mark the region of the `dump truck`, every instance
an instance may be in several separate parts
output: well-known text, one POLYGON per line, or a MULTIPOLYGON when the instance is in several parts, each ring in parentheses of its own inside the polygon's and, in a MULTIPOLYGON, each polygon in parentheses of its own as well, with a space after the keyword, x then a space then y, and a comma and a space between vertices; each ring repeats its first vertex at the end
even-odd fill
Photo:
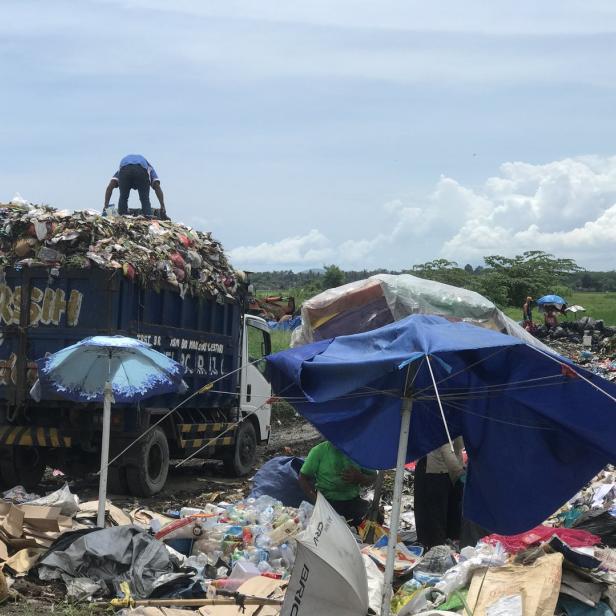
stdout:
POLYGON ((113 405, 110 459, 145 434, 109 468, 110 492, 147 496, 160 492, 166 481, 170 460, 183 458, 198 451, 197 457, 221 459, 229 472, 241 477, 252 470, 258 444, 267 443, 270 433, 270 389, 263 357, 271 351, 269 329, 264 319, 247 314, 247 293, 238 293, 234 299, 183 294, 175 286, 163 283, 152 289, 131 279, 118 270, 72 268, 8 267, 0 284, 0 481, 6 488, 19 484, 31 489, 40 481, 46 467, 58 468, 74 475, 96 470, 100 460, 102 405, 96 403, 80 404, 57 397, 35 402, 29 392, 37 377, 36 360, 89 336, 119 334, 137 338, 184 365, 189 395, 212 382, 212 388, 192 398, 154 428, 150 428, 188 395, 169 394, 149 399, 137 405, 113 405))

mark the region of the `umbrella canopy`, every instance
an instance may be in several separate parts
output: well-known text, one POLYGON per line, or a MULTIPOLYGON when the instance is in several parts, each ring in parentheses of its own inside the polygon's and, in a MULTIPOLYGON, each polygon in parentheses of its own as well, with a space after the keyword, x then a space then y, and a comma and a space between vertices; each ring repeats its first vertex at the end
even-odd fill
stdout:
POLYGON ((540 306, 549 304, 556 305, 566 305, 567 303, 565 299, 557 295, 546 295, 540 298, 535 303, 540 306))
POLYGON ((495 532, 513 534, 530 529, 546 519, 607 464, 616 461, 616 386, 556 355, 548 355, 512 337, 464 323, 451 323, 437 316, 414 315, 380 329, 290 349, 268 357, 272 372, 274 392, 290 401, 328 439, 363 467, 382 469, 396 467, 400 422, 401 402, 410 363, 416 369, 412 390, 413 403, 406 462, 422 457, 447 441, 443 415, 452 438, 463 435, 469 459, 464 508, 466 517, 495 532), (442 416, 430 370, 433 371, 443 409, 442 416))
POLYGON ((110 381, 115 403, 130 403, 160 394, 175 392, 182 389, 182 378, 185 371, 181 364, 151 348, 151 346, 135 339, 122 336, 94 336, 83 340, 42 359, 37 360, 40 385, 39 397, 57 395, 78 402, 94 402, 103 400, 105 382, 110 381))
POLYGON ((357 544, 347 525, 323 496, 319 492, 314 510, 307 528, 296 537, 298 547, 296 558, 280 616, 288 616, 298 614, 335 614, 339 616, 365 616, 368 612, 368 587, 365 567, 357 544))
POLYGON ((38 400, 54 394, 78 402, 103 402, 101 457, 97 526, 104 526, 111 416, 111 406, 112 402, 133 403, 157 395, 185 390, 186 386, 182 379, 185 370, 182 365, 153 349, 149 345, 138 340, 119 336, 96 336, 88 338, 37 361, 39 378, 31 390, 31 395, 38 400))

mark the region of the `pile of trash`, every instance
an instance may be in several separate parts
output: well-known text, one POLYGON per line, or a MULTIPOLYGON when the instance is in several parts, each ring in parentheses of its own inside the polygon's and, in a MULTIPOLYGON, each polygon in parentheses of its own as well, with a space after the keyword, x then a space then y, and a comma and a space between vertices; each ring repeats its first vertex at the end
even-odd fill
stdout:
POLYGON ((612 381, 616 380, 616 327, 606 326, 602 320, 596 320, 590 317, 585 317, 574 322, 564 321, 555 329, 543 335, 553 350, 607 380, 612 381))
POLYGON ((61 267, 85 269, 93 267, 120 271, 128 278, 148 287, 156 287, 166 283, 178 288, 183 293, 214 296, 221 301, 235 299, 245 276, 231 267, 220 243, 212 238, 210 233, 203 233, 179 223, 147 219, 143 217, 105 217, 92 210, 71 212, 46 206, 35 206, 22 201, 18 203, 0 204, 0 267, 46 267, 52 270, 61 267))
POLYGON ((616 351, 616 327, 606 325, 603 321, 586 316, 574 321, 562 320, 558 326, 553 328, 548 328, 544 326, 537 327, 533 333, 536 337, 552 342, 552 341, 567 340, 574 343, 583 344, 589 348, 598 350, 606 346, 610 346, 616 351))
MULTIPOLYGON (((327 530, 332 518, 321 523, 322 512, 305 502, 294 508, 266 495, 159 512, 140 507, 126 512, 108 502, 105 529, 96 527, 97 500, 83 503, 66 486, 41 498, 18 486, 4 493, 0 505, 0 600, 16 595, 22 578, 38 584, 62 585, 64 596, 72 601, 100 601, 120 607, 156 600, 170 606, 190 606, 190 602, 242 597, 272 602, 258 614, 278 614, 287 588, 297 571, 303 535, 312 539, 327 530)), ((396 549, 392 613, 407 616, 432 610, 493 615, 546 616, 553 614, 612 616, 616 611, 616 470, 609 467, 542 525, 516 536, 486 535, 475 546, 439 545, 426 552, 417 542, 412 517, 406 521, 411 530, 400 532, 396 549)), ((357 546, 355 559, 365 570, 365 580, 370 608, 379 613, 388 538, 388 529, 379 525, 371 543, 366 543, 365 527, 352 532, 351 547, 357 546)), ((239 606, 202 606, 198 612, 203 616, 241 613, 239 606)), ((147 614, 171 614, 149 606, 147 614)), ((318 575, 316 560, 311 575, 318 575)), ((316 587, 308 592, 326 592, 316 587)))
POLYGON ((407 616, 433 610, 492 615, 549 616, 553 614, 610 616, 616 612, 616 469, 606 469, 541 526, 515 536, 487 535, 475 545, 459 549, 454 545, 436 546, 417 559, 416 546, 400 544, 396 562, 397 590, 392 601, 392 613, 407 616), (412 558, 404 557, 404 550, 411 551, 412 558))
POLYGON ((288 578, 295 558, 295 536, 305 528, 314 507, 304 501, 299 508, 286 507, 272 497, 247 498, 235 503, 221 502, 200 509, 187 507, 162 514, 142 508, 126 512, 107 501, 105 529, 96 527, 98 501, 82 502, 66 486, 41 499, 18 486, 5 493, 0 501, 0 558, 6 592, 0 599, 6 598, 15 579, 26 576, 48 583, 56 580, 65 585, 67 598, 78 601, 117 597, 134 599, 157 598, 204 598, 235 591, 248 580, 258 577, 276 581, 276 589, 288 578))

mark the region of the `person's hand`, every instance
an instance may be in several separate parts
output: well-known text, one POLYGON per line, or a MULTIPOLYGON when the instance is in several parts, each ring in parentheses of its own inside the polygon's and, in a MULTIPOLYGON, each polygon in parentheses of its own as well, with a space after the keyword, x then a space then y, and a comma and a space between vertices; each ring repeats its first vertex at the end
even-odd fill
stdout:
POLYGON ((358 469, 354 467, 349 467, 344 470, 341 475, 344 481, 351 484, 357 484, 361 485, 364 480, 364 476, 362 472, 358 469))

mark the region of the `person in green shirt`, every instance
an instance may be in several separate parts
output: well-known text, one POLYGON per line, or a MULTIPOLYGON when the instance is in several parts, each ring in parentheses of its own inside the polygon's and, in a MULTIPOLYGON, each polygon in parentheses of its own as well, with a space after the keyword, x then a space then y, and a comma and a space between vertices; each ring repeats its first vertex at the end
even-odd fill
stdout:
POLYGON ((317 491, 321 492, 339 514, 356 526, 360 524, 369 507, 369 502, 360 497, 360 488, 372 485, 376 477, 376 471, 362 468, 327 440, 312 448, 307 457, 300 471, 299 482, 310 501, 314 503, 316 499, 317 491))

